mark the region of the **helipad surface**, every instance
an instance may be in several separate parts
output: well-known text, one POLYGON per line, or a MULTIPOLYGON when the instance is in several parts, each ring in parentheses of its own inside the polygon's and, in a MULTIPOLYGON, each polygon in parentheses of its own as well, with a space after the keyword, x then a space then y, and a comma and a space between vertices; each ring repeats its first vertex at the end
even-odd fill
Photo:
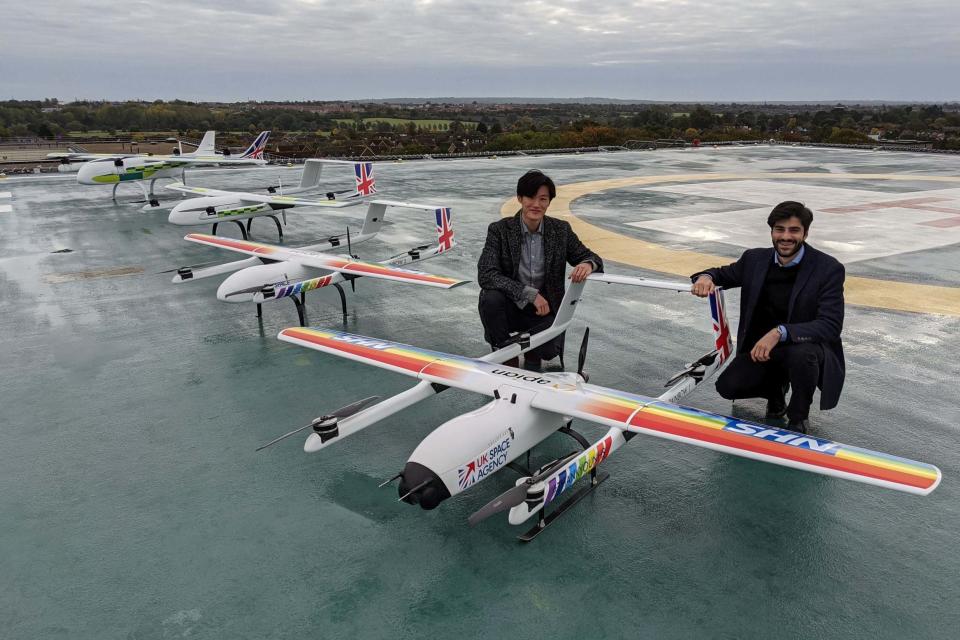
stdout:
MULTIPOLYGON (((451 389, 317 455, 306 455, 296 438, 256 454, 254 448, 322 413, 374 393, 391 394, 412 386, 408 378, 280 343, 275 333, 297 322, 292 302, 267 303, 261 326, 251 306, 222 304, 213 297, 219 279, 174 285, 163 269, 233 257, 180 239, 190 229, 168 226, 165 213, 109 201, 109 189, 76 186, 71 175, 0 180, 0 424, 0 629, 4 638, 576 637, 615 638, 945 638, 960 629, 960 559, 954 551, 960 526, 960 413, 954 396, 960 356, 960 157, 767 147, 380 164, 377 183, 385 197, 452 206, 458 249, 423 265, 426 271, 473 279, 487 223, 497 219, 521 172, 540 167, 562 186, 552 213, 569 218, 589 245, 608 258, 608 272, 664 277, 738 256, 744 247, 767 244, 765 214, 779 199, 802 199, 816 212, 810 242, 844 260, 848 274, 846 322, 847 383, 838 409, 811 415, 817 435, 938 465, 944 481, 930 497, 919 497, 785 469, 651 438, 637 438, 603 464, 612 477, 530 545, 520 545, 503 517, 469 529, 466 517, 514 481, 508 470, 429 513, 396 501, 396 490, 376 486, 399 470, 420 439, 444 421, 485 401, 451 389)), ((572 363, 583 326, 591 326, 590 382, 653 395, 686 362, 708 350, 704 303, 689 296, 605 286, 588 289, 566 349, 572 363)), ((360 279, 342 324, 336 292, 309 293, 309 323, 467 355, 484 354, 474 283, 448 292, 360 279)), ((383 234, 355 250, 363 259, 381 259, 435 238, 430 216, 390 209, 383 234)), ((190 172, 190 184, 237 189, 296 180, 297 168, 190 172)), ((343 232, 344 219, 295 210, 286 231, 288 246, 343 232)), ((731 407, 707 384, 683 402, 725 413, 731 407)), ((571 449, 557 434, 534 457, 544 461, 571 449)), ((272 221, 256 220, 253 239, 275 242, 272 221)), ((759 419, 763 405, 742 401, 737 415, 759 419)), ((601 433, 595 425, 579 424, 588 437, 601 433)), ((727 298, 735 321, 738 295, 727 298)))

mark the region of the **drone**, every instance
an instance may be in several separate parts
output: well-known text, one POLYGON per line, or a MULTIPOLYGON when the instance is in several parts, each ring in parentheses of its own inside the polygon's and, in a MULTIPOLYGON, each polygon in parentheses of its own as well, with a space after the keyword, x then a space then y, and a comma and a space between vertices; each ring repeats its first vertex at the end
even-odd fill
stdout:
POLYGON ((295 248, 198 233, 187 234, 185 240, 251 256, 244 259, 212 266, 208 263, 177 268, 172 282, 181 283, 234 272, 218 286, 217 296, 220 301, 236 303, 253 302, 257 307, 257 317, 262 318, 262 303, 289 298, 294 302, 301 326, 307 323, 305 302, 307 292, 331 286, 339 293, 344 321, 347 315, 346 295, 341 284, 348 281, 355 291, 356 278, 367 277, 448 289, 465 284, 470 281, 415 270, 406 267, 451 251, 456 246, 450 208, 437 205, 374 199, 368 203, 368 209, 360 233, 352 238, 348 226, 346 235, 335 235, 312 245, 295 248), (435 220, 436 244, 419 244, 406 251, 376 262, 360 261, 353 251, 353 245, 375 238, 382 228, 388 207, 418 210, 432 213, 435 220), (324 251, 347 249, 345 255, 333 255, 324 251))
POLYGON ((537 523, 518 539, 530 541, 609 476, 597 468, 638 434, 654 436, 756 460, 921 495, 930 494, 940 483, 941 473, 935 466, 839 443, 810 435, 684 406, 676 402, 719 371, 732 359, 733 343, 724 308, 723 292, 719 289, 708 297, 713 341, 712 350, 686 366, 666 383, 667 390, 655 398, 590 384, 584 368, 590 328, 585 331, 576 372, 537 373, 501 364, 566 332, 587 281, 614 283, 690 292, 690 284, 594 273, 583 282, 570 284, 552 325, 541 333, 516 335, 510 344, 479 359, 453 355, 366 336, 316 328, 286 328, 277 335, 280 340, 420 379, 414 387, 377 403, 378 397, 366 398, 317 419, 264 445, 261 449, 311 428, 303 447, 306 452, 320 451, 410 406, 452 387, 492 397, 491 403, 447 421, 420 442, 401 471, 383 485, 399 479, 399 500, 429 510, 508 467, 521 473, 516 485, 469 516, 471 526, 506 510, 509 523, 518 526, 537 514, 537 523), (557 431, 569 435, 578 443, 578 450, 535 469, 523 468, 516 460, 557 431), (604 425, 608 430, 592 443, 571 427, 574 419, 604 425))

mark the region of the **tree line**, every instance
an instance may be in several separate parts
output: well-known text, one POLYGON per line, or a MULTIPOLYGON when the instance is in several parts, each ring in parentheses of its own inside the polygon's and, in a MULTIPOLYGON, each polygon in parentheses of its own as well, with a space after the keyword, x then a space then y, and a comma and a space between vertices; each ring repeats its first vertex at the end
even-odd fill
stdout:
POLYGON ((62 138, 79 135, 121 136, 136 139, 164 133, 198 137, 205 130, 216 129, 226 144, 241 144, 251 134, 267 129, 274 131, 270 151, 285 155, 353 155, 363 150, 393 153, 416 153, 582 147, 623 144, 626 140, 697 139, 705 143, 738 140, 768 140, 854 144, 868 144, 877 140, 920 140, 942 149, 960 149, 960 104, 872 105, 686 104, 496 104, 307 102, 195 103, 178 100, 146 102, 105 102, 83 101, 60 104, 55 98, 38 101, 0 101, 0 138, 62 138))

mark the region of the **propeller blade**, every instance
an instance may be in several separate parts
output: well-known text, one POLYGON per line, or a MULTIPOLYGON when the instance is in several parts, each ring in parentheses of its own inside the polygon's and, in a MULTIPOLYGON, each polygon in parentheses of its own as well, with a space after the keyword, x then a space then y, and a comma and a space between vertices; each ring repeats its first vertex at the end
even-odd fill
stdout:
POLYGON ((360 411, 368 405, 381 398, 381 396, 371 396, 341 408, 324 417, 344 418, 352 416, 360 411))
POLYGON ((262 291, 265 285, 259 285, 239 290, 229 292, 223 297, 230 297, 232 296, 250 293, 258 293, 262 291))
POLYGON ((161 271, 155 272, 158 274, 172 273, 180 270, 181 269, 196 269, 217 264, 221 264, 223 260, 216 260, 203 263, 196 264, 173 268, 161 271))
POLYGON ((357 413, 369 404, 376 400, 380 399, 381 396, 371 396, 345 406, 330 413, 316 419, 309 424, 289 432, 256 449, 256 451, 259 451, 300 432, 312 427, 317 423, 323 420, 345 418, 351 416, 357 413))
POLYGON ((521 483, 509 489, 487 504, 468 518, 469 526, 474 526, 494 514, 511 509, 523 503, 526 499, 529 488, 543 480, 578 456, 582 452, 574 452, 551 465, 543 471, 527 478, 521 483))
POLYGON ((508 490, 493 500, 471 515, 468 519, 468 525, 474 526, 491 516, 501 512, 509 510, 525 501, 529 484, 524 482, 508 490))
POLYGON ((276 443, 289 437, 312 427, 314 423, 310 423, 305 426, 298 428, 283 435, 278 437, 264 445, 256 449, 256 451, 262 450, 276 443))
POLYGON ((577 373, 583 377, 585 377, 583 373, 587 351, 589 336, 589 327, 586 327, 584 333, 579 353, 577 373))

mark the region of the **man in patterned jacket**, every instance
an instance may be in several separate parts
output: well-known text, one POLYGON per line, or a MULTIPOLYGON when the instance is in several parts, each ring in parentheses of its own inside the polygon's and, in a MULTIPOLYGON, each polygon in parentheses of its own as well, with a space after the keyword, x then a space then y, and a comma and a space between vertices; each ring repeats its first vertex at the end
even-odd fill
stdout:
MULTIPOLYGON (((521 207, 517 214, 490 224, 484 247, 478 262, 478 282, 481 288, 479 310, 486 340, 494 350, 509 342, 511 333, 528 331, 532 333, 545 329, 551 324, 565 292, 566 263, 574 267, 569 277, 575 282, 582 282, 590 273, 603 271, 602 259, 582 243, 567 222, 546 216, 546 211, 556 195, 556 187, 553 181, 540 171, 532 170, 522 176, 517 183, 517 198, 521 207)), ((542 360, 549 360, 559 355, 563 344, 563 336, 524 354, 524 368, 539 372, 542 360)), ((505 364, 519 366, 518 358, 505 364)))

